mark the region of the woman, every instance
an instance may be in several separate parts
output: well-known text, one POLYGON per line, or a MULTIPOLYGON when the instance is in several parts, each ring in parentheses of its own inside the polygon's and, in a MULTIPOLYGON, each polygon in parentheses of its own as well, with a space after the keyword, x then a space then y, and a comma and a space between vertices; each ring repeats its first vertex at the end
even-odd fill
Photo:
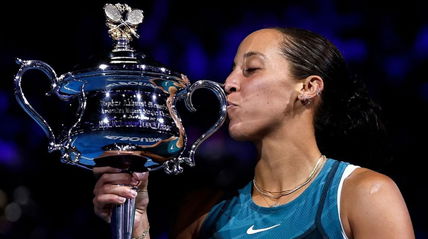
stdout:
MULTIPOLYGON (((326 158, 319 149, 316 139, 315 129, 326 130, 329 125, 335 130, 341 125, 350 130, 371 120, 370 113, 358 111, 364 97, 360 92, 351 92, 352 81, 347 81, 345 62, 340 53, 331 43, 322 37, 306 30, 294 29, 271 28, 257 31, 246 37, 240 45, 234 60, 234 66, 225 83, 228 101, 229 131, 233 139, 251 141, 257 146, 258 157, 253 180, 237 192, 223 197, 202 207, 201 212, 192 214, 191 221, 179 220, 184 226, 179 227, 177 238, 363 238, 414 238, 411 221, 404 201, 399 190, 392 180, 386 176, 368 169, 326 158), (357 111, 342 117, 335 113, 353 109, 357 111), (343 122, 350 119, 358 123, 347 124, 343 122)), ((148 204, 147 183, 148 174, 110 174, 116 169, 108 168, 97 168, 94 173, 104 173, 95 186, 95 213, 108 220, 110 212, 108 205, 122 203, 125 198, 137 197, 137 211, 134 235, 140 238, 148 238, 149 223, 145 212, 148 204), (139 195, 128 187, 113 184, 140 185, 139 195)))

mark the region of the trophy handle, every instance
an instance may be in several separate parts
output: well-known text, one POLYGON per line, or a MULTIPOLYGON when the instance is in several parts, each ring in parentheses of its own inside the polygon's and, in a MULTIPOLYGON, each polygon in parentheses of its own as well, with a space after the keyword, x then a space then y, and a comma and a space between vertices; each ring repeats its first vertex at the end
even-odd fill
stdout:
POLYGON ((198 147, 204 141, 221 127, 224 122, 225 122, 227 114, 227 102, 225 93, 222 86, 219 83, 207 80, 199 80, 190 86, 184 93, 180 98, 184 98, 185 105, 188 110, 192 112, 197 111, 193 105, 192 100, 192 96, 195 91, 202 88, 208 89, 212 91, 216 96, 220 102, 220 106, 219 117, 215 124, 210 128, 196 140, 190 148, 189 152, 187 157, 179 156, 178 162, 186 162, 190 166, 194 166, 195 164, 194 156, 198 147))
POLYGON ((25 111, 29 116, 33 118, 43 130, 48 137, 49 141, 48 151, 50 152, 62 149, 61 145, 56 143, 56 138, 51 128, 47 122, 30 104, 26 98, 23 92, 21 84, 22 77, 27 70, 39 70, 43 72, 49 79, 51 83, 52 91, 57 86, 58 80, 57 76, 53 68, 46 63, 42 61, 34 60, 22 60, 17 58, 16 62, 20 65, 20 68, 14 79, 15 85, 15 96, 17 100, 20 105, 25 111))

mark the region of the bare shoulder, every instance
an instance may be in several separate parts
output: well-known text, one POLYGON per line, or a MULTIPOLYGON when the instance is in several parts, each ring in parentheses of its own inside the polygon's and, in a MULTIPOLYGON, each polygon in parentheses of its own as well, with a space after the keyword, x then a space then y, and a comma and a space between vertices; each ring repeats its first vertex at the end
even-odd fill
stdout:
POLYGON ((370 195, 374 195, 378 196, 387 190, 398 190, 398 188, 394 181, 389 177, 385 175, 369 169, 365 168, 357 168, 344 182, 344 190, 349 189, 345 192, 352 194, 353 197, 357 197, 370 195))
POLYGON ((414 238, 413 230, 409 214, 404 200, 399 189, 394 181, 389 177, 385 175, 366 168, 358 168, 344 181, 341 198, 341 217, 345 231, 350 238, 414 238))

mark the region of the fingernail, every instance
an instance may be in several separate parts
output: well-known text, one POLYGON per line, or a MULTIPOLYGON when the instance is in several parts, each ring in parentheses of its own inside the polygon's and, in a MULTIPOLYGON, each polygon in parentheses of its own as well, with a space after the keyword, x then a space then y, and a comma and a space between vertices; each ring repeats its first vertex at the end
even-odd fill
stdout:
POLYGON ((147 172, 139 173, 134 172, 133 174, 133 178, 135 178, 139 180, 142 180, 144 176, 146 173, 147 172))
POLYGON ((137 191, 133 190, 134 189, 129 189, 129 194, 133 197, 131 198, 135 198, 137 195, 138 194, 137 191))
POLYGON ((121 203, 125 203, 126 199, 126 198, 121 197, 120 200, 121 203))

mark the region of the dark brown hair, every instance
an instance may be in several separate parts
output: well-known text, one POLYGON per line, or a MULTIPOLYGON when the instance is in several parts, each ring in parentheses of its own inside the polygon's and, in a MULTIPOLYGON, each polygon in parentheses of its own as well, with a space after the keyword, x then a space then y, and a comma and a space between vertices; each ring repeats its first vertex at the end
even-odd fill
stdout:
POLYGON ((385 129, 383 124, 380 119, 380 107, 370 98, 364 82, 350 75, 348 67, 342 55, 336 47, 328 40, 320 35, 307 30, 295 28, 272 28, 284 34, 284 41, 282 42, 281 49, 283 55, 291 64, 291 74, 298 79, 303 79, 311 75, 318 75, 324 80, 324 89, 321 94, 322 102, 317 110, 314 121, 317 139, 319 146, 323 152, 350 161, 354 161, 361 162, 361 158, 353 160, 352 157, 361 157, 356 154, 352 153, 354 150, 365 153, 365 157, 370 160, 370 155, 374 156, 373 153, 380 149, 372 149, 373 145, 361 145, 362 142, 367 142, 375 138, 377 140, 385 135, 385 129), (364 146, 367 150, 360 150, 364 146))

